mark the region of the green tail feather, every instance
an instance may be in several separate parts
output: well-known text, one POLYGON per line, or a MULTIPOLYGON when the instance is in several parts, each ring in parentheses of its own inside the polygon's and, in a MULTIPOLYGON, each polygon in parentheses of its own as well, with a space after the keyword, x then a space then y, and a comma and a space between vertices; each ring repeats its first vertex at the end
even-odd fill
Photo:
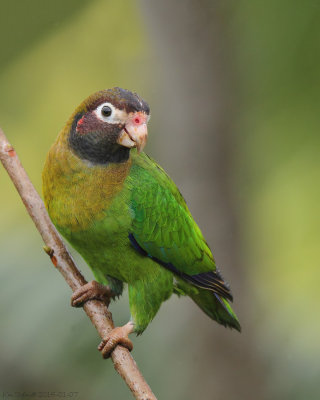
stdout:
POLYGON ((211 318, 215 320, 219 323, 225 326, 241 331, 241 327, 237 317, 227 300, 211 291, 199 289, 196 294, 196 292, 189 293, 189 295, 200 308, 211 318))

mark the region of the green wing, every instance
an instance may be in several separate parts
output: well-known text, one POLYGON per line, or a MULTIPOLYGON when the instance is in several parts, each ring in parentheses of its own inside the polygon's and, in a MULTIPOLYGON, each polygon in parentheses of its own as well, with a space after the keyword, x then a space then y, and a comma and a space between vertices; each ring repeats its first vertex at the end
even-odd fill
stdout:
POLYGON ((131 207, 133 214, 132 232, 130 240, 135 247, 167 268, 186 281, 201 288, 210 290, 232 301, 231 293, 216 268, 213 256, 199 228, 193 219, 182 196, 176 186, 160 166, 143 153, 139 156, 135 155, 133 159, 133 165, 130 172, 131 198, 131 207))

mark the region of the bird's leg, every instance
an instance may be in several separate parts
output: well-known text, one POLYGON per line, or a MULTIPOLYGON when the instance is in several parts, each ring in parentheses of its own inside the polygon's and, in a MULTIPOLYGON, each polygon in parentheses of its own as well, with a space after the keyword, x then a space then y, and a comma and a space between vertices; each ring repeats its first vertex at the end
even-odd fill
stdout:
POLYGON ((127 336, 134 331, 134 323, 130 320, 125 326, 119 327, 114 328, 104 340, 99 344, 98 349, 102 354, 103 358, 109 358, 111 354, 114 349, 118 344, 124 346, 130 351, 132 351, 133 347, 132 341, 127 336))
POLYGON ((112 291, 110 287, 101 284, 96 281, 92 281, 82 286, 74 292, 71 298, 71 305, 74 307, 81 307, 86 301, 94 299, 103 300, 109 307, 110 299, 115 296, 114 292, 112 291))

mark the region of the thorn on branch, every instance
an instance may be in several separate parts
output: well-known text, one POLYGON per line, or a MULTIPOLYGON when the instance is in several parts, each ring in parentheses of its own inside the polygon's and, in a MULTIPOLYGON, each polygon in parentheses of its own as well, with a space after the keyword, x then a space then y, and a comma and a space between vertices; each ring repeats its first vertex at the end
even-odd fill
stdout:
POLYGON ((47 246, 43 246, 44 251, 48 254, 54 266, 57 267, 57 259, 54 255, 54 251, 51 247, 47 246))
POLYGON ((10 157, 14 157, 16 154, 16 153, 12 145, 6 145, 4 149, 5 151, 6 152, 7 152, 10 157))

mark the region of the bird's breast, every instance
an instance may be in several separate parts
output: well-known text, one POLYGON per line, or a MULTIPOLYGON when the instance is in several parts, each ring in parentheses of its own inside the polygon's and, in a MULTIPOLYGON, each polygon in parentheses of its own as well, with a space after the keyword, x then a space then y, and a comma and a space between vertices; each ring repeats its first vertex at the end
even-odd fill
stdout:
POLYGON ((51 218, 55 225, 66 233, 70 232, 83 231, 89 229, 91 225, 105 218, 109 208, 117 196, 123 189, 125 181, 131 167, 131 163, 130 158, 126 163, 111 164, 104 166, 90 166, 78 159, 69 152, 64 158, 59 152, 58 156, 50 152, 47 159, 43 175, 43 187, 45 203, 51 218))

